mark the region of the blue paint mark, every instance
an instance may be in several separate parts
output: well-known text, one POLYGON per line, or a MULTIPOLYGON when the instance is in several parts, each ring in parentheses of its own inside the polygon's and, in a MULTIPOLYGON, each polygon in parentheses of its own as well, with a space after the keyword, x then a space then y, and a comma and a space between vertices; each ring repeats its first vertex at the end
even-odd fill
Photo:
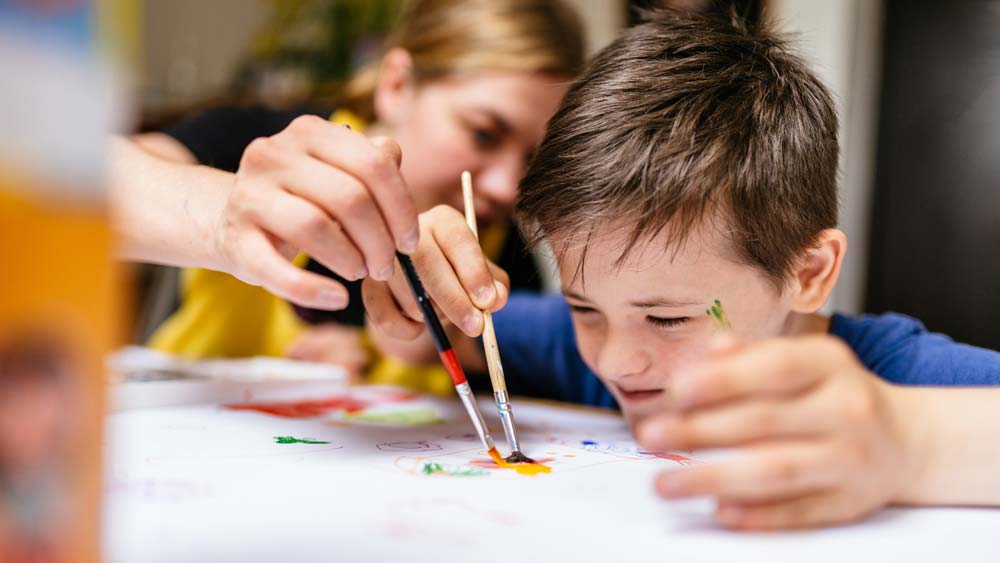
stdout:
POLYGON ((584 440, 583 442, 582 440, 582 445, 587 446, 593 446, 597 445, 597 442, 596 441, 588 440, 584 440))

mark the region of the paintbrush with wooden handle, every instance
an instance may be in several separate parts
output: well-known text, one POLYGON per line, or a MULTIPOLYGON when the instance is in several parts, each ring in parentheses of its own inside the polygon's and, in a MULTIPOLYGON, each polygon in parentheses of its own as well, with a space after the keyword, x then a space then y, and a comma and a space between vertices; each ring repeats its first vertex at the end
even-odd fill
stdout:
MULTIPOLYGON (((505 460, 510 463, 535 463, 521 452, 516 433, 513 416, 500 357, 491 312, 483 311, 484 321, 483 342, 487 359, 487 365, 501 422, 511 453, 505 460)), ((478 239, 478 231, 474 205, 471 175, 468 171, 464 171, 461 176, 466 220, 471 230, 478 239)))

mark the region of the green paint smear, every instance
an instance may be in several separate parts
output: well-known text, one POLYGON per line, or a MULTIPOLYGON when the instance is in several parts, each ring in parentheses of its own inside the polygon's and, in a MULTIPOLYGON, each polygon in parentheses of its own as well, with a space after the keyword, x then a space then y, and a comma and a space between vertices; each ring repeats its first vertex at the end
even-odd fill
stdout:
POLYGON ((310 438, 297 438, 290 436, 274 436, 275 443, 282 444, 294 444, 298 443, 305 444, 328 444, 331 442, 317 440, 310 438))
POLYGON ((407 426, 418 426, 440 424, 445 422, 437 413, 434 409, 428 408, 422 408, 413 410, 384 412, 377 412, 371 413, 367 412, 352 414, 345 416, 346 420, 383 424, 407 426))
POLYGON ((732 326, 727 317, 720 300, 716 298, 712 307, 706 310, 706 314, 713 318, 721 329, 726 330, 731 330, 732 326))
POLYGON ((434 462, 426 462, 421 471, 426 475, 443 474, 451 476, 467 477, 468 476, 478 476, 489 475, 485 470, 478 468, 466 466, 457 466, 445 465, 434 462))

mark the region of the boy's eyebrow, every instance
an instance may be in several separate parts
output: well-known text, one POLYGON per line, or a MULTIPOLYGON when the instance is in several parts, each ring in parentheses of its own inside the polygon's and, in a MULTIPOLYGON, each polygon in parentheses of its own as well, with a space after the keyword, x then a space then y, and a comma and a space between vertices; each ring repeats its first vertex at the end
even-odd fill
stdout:
POLYGON ((561 291, 565 297, 574 299, 580 301, 589 301, 587 298, 579 294, 573 292, 565 289, 561 291))
POLYGON ((642 308, 669 307, 679 307, 704 304, 702 302, 697 300, 679 299, 657 298, 643 301, 631 301, 630 305, 642 308))
MULTIPOLYGON (((636 307, 643 308, 668 307, 678 307, 696 305, 704 305, 703 301, 686 299, 672 299, 659 297, 647 300, 639 301, 631 301, 629 304, 636 307)), ((564 289, 562 292, 565 297, 579 301, 590 302, 587 298, 572 291, 564 289)))

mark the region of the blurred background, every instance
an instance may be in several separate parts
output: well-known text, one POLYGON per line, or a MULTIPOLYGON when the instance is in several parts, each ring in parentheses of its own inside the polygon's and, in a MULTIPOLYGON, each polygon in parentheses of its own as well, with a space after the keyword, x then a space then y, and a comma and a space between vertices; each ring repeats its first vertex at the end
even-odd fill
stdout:
MULTIPOLYGON (((732 6, 751 20, 768 19, 795 38, 799 48, 837 97, 841 119, 842 228, 847 232, 851 246, 840 282, 828 308, 849 313, 895 311, 917 316, 931 329, 977 345, 1000 349, 1000 324, 992 321, 1000 309, 1000 52, 1000 0, 948 2, 889 0, 733 0, 718 2, 650 0, 572 0, 587 27, 589 52, 594 52, 611 40, 620 29, 636 21, 636 8, 662 3, 709 9, 732 6)), ((400 0, 141 0, 134 21, 136 82, 137 130, 156 130, 207 107, 239 101, 258 101, 279 107, 330 96, 349 72, 374 55, 400 8, 400 0)), ((140 339, 171 309, 170 274, 152 266, 138 272, 143 289, 137 302, 136 339, 140 339)))

